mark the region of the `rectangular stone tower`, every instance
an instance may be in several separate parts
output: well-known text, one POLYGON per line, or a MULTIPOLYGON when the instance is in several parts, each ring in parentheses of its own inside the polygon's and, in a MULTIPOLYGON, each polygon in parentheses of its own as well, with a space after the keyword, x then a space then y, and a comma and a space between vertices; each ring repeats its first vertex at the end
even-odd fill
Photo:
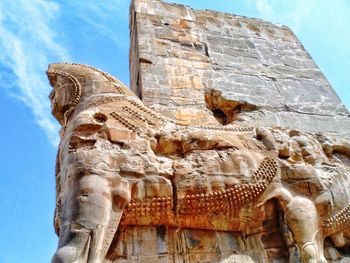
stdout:
POLYGON ((198 123, 214 123, 218 121, 223 124, 235 123, 256 126, 278 126, 312 132, 349 133, 350 122, 349 113, 343 105, 325 77, 289 27, 277 25, 266 21, 212 11, 197 11, 182 5, 170 4, 155 0, 136 0, 131 8, 131 44, 130 53, 131 75, 131 89, 141 97, 145 104, 183 122, 198 123))

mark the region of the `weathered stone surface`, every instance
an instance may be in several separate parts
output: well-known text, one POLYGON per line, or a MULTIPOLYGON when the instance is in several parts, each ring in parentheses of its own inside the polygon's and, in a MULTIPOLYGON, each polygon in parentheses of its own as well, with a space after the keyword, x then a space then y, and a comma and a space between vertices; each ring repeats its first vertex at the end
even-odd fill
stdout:
POLYGON ((314 263, 350 261, 350 121, 348 114, 322 74, 290 30, 285 27, 257 20, 209 11, 196 11, 179 5, 167 4, 157 0, 134 0, 131 10, 131 85, 138 97, 115 78, 91 66, 76 64, 51 64, 47 72, 53 91, 50 96, 53 114, 62 126, 56 166, 56 206, 54 225, 59 238, 58 248, 53 258, 52 263, 88 262, 92 263, 123 262, 288 262, 314 263))
POLYGON ((333 243, 327 242, 326 256, 337 259, 344 257, 334 248, 349 245, 350 204, 349 180, 350 162, 350 142, 339 138, 280 128, 255 128, 233 125, 221 126, 188 124, 168 118, 146 106, 120 82, 109 75, 86 65, 70 64, 54 64, 49 67, 48 75, 54 90, 50 96, 54 115, 62 125, 60 145, 57 158, 57 204, 55 216, 55 228, 60 238, 58 249, 52 262, 271 262, 294 262, 298 258, 303 262, 326 262, 324 256, 324 239, 330 237, 333 243))
POLYGON ((236 108, 236 117, 229 116, 224 124, 235 121, 248 125, 257 126, 264 124, 270 126, 277 126, 314 132, 335 132, 349 135, 349 114, 315 63, 289 28, 259 20, 211 11, 195 11, 188 7, 153 0, 141 1, 136 0, 133 4, 131 12, 131 31, 133 35, 131 51, 131 87, 143 100, 145 104, 171 117, 181 120, 187 117, 192 119, 199 115, 209 123, 215 123, 212 111, 217 109, 227 113, 227 106, 219 104, 212 108, 206 104, 203 94, 219 93, 225 101, 240 105, 245 104, 254 105, 253 109, 236 108), (186 117, 177 115, 178 111, 187 111, 186 117))

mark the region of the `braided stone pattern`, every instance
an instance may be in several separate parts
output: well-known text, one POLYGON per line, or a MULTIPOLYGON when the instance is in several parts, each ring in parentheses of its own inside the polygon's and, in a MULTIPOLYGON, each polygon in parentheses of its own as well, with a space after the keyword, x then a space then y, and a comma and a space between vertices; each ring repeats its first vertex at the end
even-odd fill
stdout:
POLYGON ((124 126, 129 129, 135 132, 140 132, 146 128, 150 127, 156 127, 162 125, 165 121, 160 114, 158 114, 150 109, 149 109, 142 104, 135 101, 136 100, 129 100, 120 101, 118 107, 118 111, 111 112, 110 115, 116 120, 124 126))
MULTIPOLYGON (((135 130, 134 126, 144 127, 146 123, 154 126, 163 124, 164 122, 168 122, 175 123, 175 121, 164 117, 160 114, 152 110, 140 103, 138 103, 134 100, 130 99, 126 99, 128 97, 125 97, 125 104, 121 109, 121 112, 112 112, 110 115, 120 122, 126 127, 132 130, 135 130), (127 122, 130 125, 125 125, 127 122), (132 126, 131 123, 135 123, 132 126)), ((234 127, 208 126, 192 126, 188 127, 178 124, 180 127, 179 131, 184 132, 188 130, 198 129, 207 130, 216 130, 238 132, 249 132, 255 129, 252 127, 234 127)), ((115 99, 110 101, 122 101, 122 98, 115 99)))
POLYGON ((89 108, 96 107, 100 105, 106 104, 114 102, 119 102, 124 100, 124 97, 118 96, 109 97, 105 97, 105 94, 103 97, 99 96, 93 97, 94 98, 88 101, 86 108, 89 108))
POLYGON ((153 223, 167 222, 169 217, 173 216, 173 198, 168 196, 169 197, 158 197, 138 199, 134 199, 128 203, 123 215, 122 222, 129 225, 137 224, 140 217, 150 217, 153 223))
POLYGON ((139 126, 133 124, 130 118, 125 118, 125 116, 126 115, 115 112, 110 113, 110 115, 121 124, 125 127, 135 132, 139 132, 139 126))
POLYGON ((203 125, 199 126, 191 126, 191 128, 197 128, 211 130, 220 130, 225 131, 242 132, 249 132, 254 130, 254 128, 252 127, 247 126, 233 127, 226 127, 210 125, 203 125))
POLYGON ((222 212, 232 212, 236 211, 248 203, 252 201, 265 191, 268 185, 277 173, 277 164, 274 159, 267 157, 262 162, 259 168, 254 174, 252 178, 255 182, 251 183, 236 184, 223 190, 210 193, 205 193, 189 194, 179 200, 179 213, 188 215, 197 214, 204 214, 222 212))
POLYGON ((322 223, 323 228, 326 235, 330 235, 341 231, 347 227, 350 226, 350 204, 347 205, 347 206, 331 217, 327 219, 325 219, 322 223))
POLYGON ((162 122, 166 121, 165 120, 170 122, 174 122, 173 120, 163 117, 161 114, 155 111, 154 111, 146 106, 142 103, 141 102, 137 102, 133 99, 132 98, 128 98, 128 102, 133 106, 140 112, 144 112, 146 114, 150 117, 162 122))
POLYGON ((148 116, 145 114, 142 113, 144 112, 137 111, 127 106, 123 106, 122 108, 123 112, 124 112, 132 118, 133 120, 141 122, 140 125, 145 125, 143 124, 147 123, 150 125, 154 125, 152 126, 159 124, 159 122, 155 119, 150 116, 148 116))

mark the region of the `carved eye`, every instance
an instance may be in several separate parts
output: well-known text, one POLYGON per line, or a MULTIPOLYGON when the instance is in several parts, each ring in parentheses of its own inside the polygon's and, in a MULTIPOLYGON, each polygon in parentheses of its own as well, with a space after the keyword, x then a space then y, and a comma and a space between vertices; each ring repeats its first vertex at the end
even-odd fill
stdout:
POLYGON ((94 116, 94 118, 97 122, 102 123, 106 122, 108 118, 105 114, 101 113, 95 113, 94 116))

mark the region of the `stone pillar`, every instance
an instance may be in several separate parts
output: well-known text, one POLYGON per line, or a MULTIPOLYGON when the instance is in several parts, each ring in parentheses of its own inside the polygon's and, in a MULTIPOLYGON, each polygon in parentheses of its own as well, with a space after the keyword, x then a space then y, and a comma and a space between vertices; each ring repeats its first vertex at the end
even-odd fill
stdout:
POLYGON ((131 73, 131 89, 140 96, 145 104, 181 121, 193 123, 208 123, 218 122, 225 125, 232 123, 254 125, 277 126, 313 132, 349 133, 350 121, 349 114, 327 80, 292 31, 287 27, 256 19, 212 11, 197 11, 185 6, 170 4, 155 0, 134 0, 131 9, 131 47, 130 51, 131 73))

